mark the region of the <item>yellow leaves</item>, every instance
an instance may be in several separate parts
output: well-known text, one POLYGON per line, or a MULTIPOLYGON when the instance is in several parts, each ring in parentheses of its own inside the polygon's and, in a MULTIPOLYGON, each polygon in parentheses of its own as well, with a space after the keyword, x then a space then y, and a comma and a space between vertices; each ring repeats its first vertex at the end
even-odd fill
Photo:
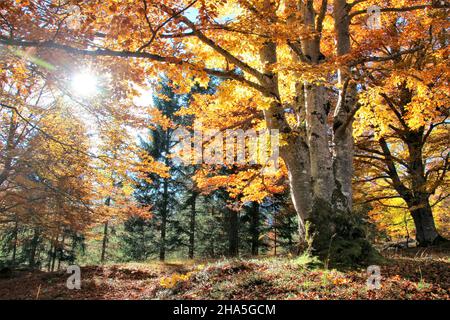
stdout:
POLYGON ((162 277, 160 281, 160 285, 165 288, 167 289, 171 289, 183 282, 186 282, 190 280, 194 273, 192 272, 188 272, 187 274, 183 274, 175 273, 172 275, 168 277, 162 277))
POLYGON ((332 281, 334 285, 339 286, 345 284, 350 283, 350 280, 344 277, 340 277, 333 279, 333 281, 332 281))
POLYGON ((135 162, 132 168, 132 172, 141 176, 148 176, 149 173, 154 173, 162 177, 169 177, 169 169, 163 162, 157 161, 150 155, 144 150, 140 150, 138 153, 139 157, 139 161, 135 162))
POLYGON ((23 6, 28 6, 30 5, 30 1, 28 0, 15 0, 16 4, 23 6))
POLYGON ((244 14, 244 9, 236 3, 238 2, 236 1, 225 1, 221 0, 223 1, 217 1, 217 3, 222 2, 218 7, 217 5, 217 12, 218 18, 222 18, 231 17, 237 18, 242 15, 244 14))
POLYGON ((205 268, 205 264, 198 264, 196 267, 197 270, 200 271, 205 268))
MULTIPOLYGON (((14 148, 14 157, 17 164, 14 164, 14 171, 9 178, 9 182, 14 188, 0 195, 1 201, 7 201, 15 204, 12 211, 21 222, 28 223, 33 226, 37 225, 41 228, 53 231, 63 226, 70 226, 74 232, 82 231, 90 221, 91 217, 88 211, 92 198, 92 171, 91 162, 87 154, 89 146, 84 127, 79 120, 67 113, 64 105, 57 101, 53 104, 51 109, 26 102, 27 96, 15 99, 15 104, 22 117, 10 117, 1 119, 16 124, 16 130, 13 134, 19 143, 14 148), (40 127, 38 131, 32 126, 36 124, 40 127), (39 215, 39 219, 34 218, 39 215)), ((3 99, 7 99, 7 95, 2 95, 3 99)))
POLYGON ((134 190, 134 188, 130 185, 125 185, 122 189, 125 196, 127 197, 131 196, 134 190))
POLYGON ((158 125, 162 127, 165 131, 169 128, 174 128, 174 125, 172 121, 166 116, 162 113, 162 111, 157 108, 150 108, 149 111, 149 116, 151 117, 151 121, 154 125, 158 125))
POLYGON ((199 76, 195 77, 195 80, 199 86, 206 89, 208 86, 210 80, 209 76, 205 73, 201 72, 199 76))
POLYGON ((446 71, 439 65, 435 66, 430 66, 425 70, 421 70, 413 68, 401 68, 391 71, 390 75, 384 78, 380 85, 371 87, 359 94, 359 101, 362 106, 356 116, 357 121, 354 126, 356 135, 361 135, 366 129, 373 130, 377 136, 391 132, 393 127, 401 128, 400 120, 393 109, 401 115, 402 119, 411 130, 416 130, 431 123, 439 120, 442 115, 443 106, 449 105, 450 99, 449 94, 444 94, 448 89, 448 85, 442 77, 442 73, 446 71), (406 88, 409 91, 410 97, 399 106, 399 97, 406 88))
POLYGON ((399 198, 389 199, 382 200, 380 204, 374 203, 373 208, 369 213, 370 219, 375 222, 379 230, 385 231, 390 236, 398 239, 402 238, 414 230, 414 225, 406 205, 402 199, 399 198))
POLYGON ((113 3, 114 4, 111 4, 108 8, 108 12, 113 14, 114 13, 118 10, 117 5, 113 3))
POLYGON ((259 121, 257 118, 258 114, 255 110, 262 110, 269 107, 269 99, 262 97, 261 94, 252 89, 244 87, 235 81, 223 81, 215 94, 211 95, 207 94, 197 94, 193 95, 193 100, 189 106, 180 110, 177 115, 195 115, 197 121, 202 123, 205 128, 212 128, 224 130, 235 128, 246 127, 252 123, 256 125, 259 121))
POLYGON ((199 188, 206 194, 211 192, 220 188, 227 190, 232 198, 239 198, 240 202, 244 203, 250 201, 255 201, 260 202, 265 198, 274 194, 282 193, 286 190, 286 186, 283 182, 286 175, 286 169, 284 165, 278 170, 264 173, 257 169, 243 169, 237 173, 225 175, 215 175, 213 170, 204 169, 197 172, 194 178, 199 188))

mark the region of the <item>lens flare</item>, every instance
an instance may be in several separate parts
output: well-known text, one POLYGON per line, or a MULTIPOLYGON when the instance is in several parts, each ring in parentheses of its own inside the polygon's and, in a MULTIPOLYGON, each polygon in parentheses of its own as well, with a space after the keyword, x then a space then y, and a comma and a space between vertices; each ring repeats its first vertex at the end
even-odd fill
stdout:
POLYGON ((73 76, 71 83, 72 89, 74 94, 78 96, 85 97, 91 97, 98 93, 98 81, 95 75, 91 73, 87 72, 83 72, 73 76))

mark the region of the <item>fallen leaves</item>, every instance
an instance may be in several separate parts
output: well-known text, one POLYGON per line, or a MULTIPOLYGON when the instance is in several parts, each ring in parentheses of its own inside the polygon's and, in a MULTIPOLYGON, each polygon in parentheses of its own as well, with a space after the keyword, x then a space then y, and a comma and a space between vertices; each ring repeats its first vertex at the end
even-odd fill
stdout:
POLYGON ((271 258, 243 260, 222 260, 194 265, 153 263, 82 267, 82 290, 68 290, 65 285, 67 276, 63 271, 48 273, 37 271, 32 272, 16 271, 12 278, 0 280, 0 299, 131 299, 135 300, 148 299, 277 299, 281 300, 294 299, 421 299, 450 299, 450 263, 448 259, 396 257, 381 267, 381 290, 366 290, 367 273, 364 269, 343 271, 306 267, 300 268, 293 258, 271 258))

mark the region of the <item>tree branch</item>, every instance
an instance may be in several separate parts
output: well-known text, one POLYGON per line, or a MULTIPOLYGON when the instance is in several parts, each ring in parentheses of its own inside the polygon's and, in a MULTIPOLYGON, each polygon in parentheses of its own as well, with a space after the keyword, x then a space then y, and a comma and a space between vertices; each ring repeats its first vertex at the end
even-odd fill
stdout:
MULTIPOLYGON (((187 18, 183 16, 179 16, 178 19, 184 23, 193 30, 192 31, 199 39, 201 41, 210 47, 225 58, 228 61, 234 64, 244 71, 249 73, 261 82, 265 81, 264 80, 264 74, 249 65, 236 57, 228 51, 216 43, 199 30, 197 28, 195 24, 187 18)), ((174 14, 174 10, 168 7, 163 4, 160 4, 164 11, 170 14, 174 14)))
POLYGON ((390 177, 393 182, 393 185, 399 194, 406 200, 410 198, 411 196, 411 192, 405 186, 401 181, 398 175, 397 170, 393 161, 392 160, 392 156, 386 141, 384 138, 380 138, 379 143, 382 149, 385 156, 387 167, 388 165, 388 173, 390 177))
MULTIPOLYGON (((417 5, 413 6, 396 8, 392 7, 388 8, 381 8, 380 11, 383 12, 405 12, 419 10, 429 8, 449 8, 450 6, 446 4, 442 6, 438 6, 431 4, 427 4, 423 5, 417 5)), ((359 10, 351 13, 349 16, 350 19, 358 15, 365 14, 367 13, 367 9, 365 10, 359 10)))
POLYGON ((229 72, 206 68, 198 68, 194 64, 178 59, 171 57, 166 57, 159 55, 146 52, 138 52, 123 50, 125 51, 118 51, 107 49, 102 49, 90 50, 75 48, 71 46, 56 43, 52 41, 29 41, 10 39, 0 36, 0 44, 21 47, 29 47, 42 48, 57 49, 72 54, 88 56, 102 56, 128 58, 137 58, 148 59, 153 61, 173 64, 177 65, 188 64, 194 68, 212 75, 220 77, 231 78, 241 82, 254 88, 264 94, 268 91, 264 87, 241 76, 235 75, 229 72))

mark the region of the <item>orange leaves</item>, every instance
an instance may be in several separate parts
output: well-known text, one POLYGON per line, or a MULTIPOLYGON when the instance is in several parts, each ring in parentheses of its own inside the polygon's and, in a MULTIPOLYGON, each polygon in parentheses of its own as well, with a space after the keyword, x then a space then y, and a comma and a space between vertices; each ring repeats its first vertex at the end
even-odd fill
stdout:
POLYGON ((160 285, 164 288, 168 289, 172 289, 173 288, 181 283, 189 281, 192 276, 193 276, 194 272, 189 272, 185 274, 174 273, 173 275, 172 275, 168 277, 162 277, 160 280, 160 285))
POLYGON ((118 8, 116 4, 114 3, 113 3, 107 8, 107 12, 113 14, 117 12, 118 10, 118 8))
MULTIPOLYGON (((76 119, 67 114, 62 105, 58 103, 46 108, 26 103, 26 95, 22 100, 17 98, 13 105, 17 106, 15 110, 11 110, 17 117, 6 118, 8 123, 15 124, 7 134, 18 142, 13 148, 3 145, 4 141, 0 141, 0 149, 3 154, 14 154, 15 161, 12 170, 8 172, 8 180, 6 184, 0 183, 0 202, 7 201, 12 205, 6 214, 11 214, 20 223, 39 228, 47 231, 48 236, 59 233, 60 228, 69 228, 75 232, 81 231, 91 222, 90 208, 92 197, 92 171, 88 154, 88 144, 84 126, 76 119)), ((5 127, 0 126, 3 137, 5 127)), ((0 115, 5 115, 3 108, 0 115)), ((2 165, 5 159, 2 156, 2 165)))
POLYGON ((140 178, 145 180, 151 184, 151 180, 147 177, 149 173, 154 173, 161 177, 169 177, 169 168, 161 162, 157 161, 152 157, 144 150, 139 152, 139 161, 135 163, 135 165, 131 171, 136 174, 140 178))
POLYGON ((194 95, 192 103, 186 108, 180 110, 179 115, 187 115, 192 114, 196 116, 197 121, 201 122, 206 128, 214 128, 222 130, 236 128, 248 128, 258 123, 256 109, 261 110, 267 108, 269 99, 265 99, 257 94, 254 90, 242 87, 235 81, 223 81, 215 94, 211 95, 207 94, 198 94, 194 95))
POLYGON ((357 118, 362 125, 355 126, 358 135, 369 125, 380 134, 385 134, 392 131, 391 126, 401 127, 400 120, 395 115, 393 109, 398 109, 398 96, 404 88, 410 91, 411 96, 402 107, 402 118, 411 130, 416 130, 420 127, 429 125, 434 122, 439 122, 443 115, 444 106, 448 105, 450 101, 450 97, 446 92, 448 88, 448 84, 443 75, 449 72, 439 63, 435 65, 428 65, 426 69, 422 70, 415 68, 407 68, 402 65, 390 72, 389 76, 383 78, 383 82, 380 85, 372 86, 360 94, 359 98, 362 108, 358 111, 357 118))
POLYGON ((243 203, 251 201, 261 202, 265 198, 273 194, 282 193, 287 189, 283 182, 285 172, 285 168, 283 166, 283 170, 270 174, 262 174, 260 170, 254 169, 241 170, 236 173, 224 175, 216 175, 212 172, 208 170, 199 170, 196 174, 194 178, 198 186, 203 192, 207 194, 215 190, 222 188, 228 191, 231 197, 238 200, 243 203))
POLYGON ((161 126, 163 130, 167 130, 169 128, 174 128, 174 124, 167 116, 163 115, 162 111, 156 108, 150 108, 149 110, 149 114, 147 114, 151 117, 151 121, 153 124, 161 126))
MULTIPOLYGON (((333 16, 336 8, 330 1, 323 12, 324 22, 322 30, 313 30, 304 15, 308 8, 298 9, 298 1, 271 1, 211 0, 197 1, 187 8, 191 1, 166 0, 162 1, 76 1, 77 9, 72 12, 65 3, 55 11, 52 5, 39 10, 32 8, 22 11, 21 6, 33 6, 31 1, 11 0, 0 3, 0 9, 7 9, 3 19, 13 24, 14 37, 31 41, 53 40, 59 45, 68 45, 75 50, 89 50, 84 53, 93 56, 99 72, 111 74, 111 80, 105 87, 100 101, 84 101, 82 108, 89 110, 89 122, 96 122, 95 134, 98 138, 92 146, 73 138, 85 150, 95 149, 98 160, 94 162, 97 170, 92 181, 107 187, 98 190, 98 198, 115 195, 115 201, 131 198, 131 176, 147 177, 150 172, 167 177, 167 168, 137 152, 134 137, 150 127, 159 126, 165 130, 174 128, 173 122, 161 112, 148 106, 138 106, 133 103, 139 93, 138 86, 150 86, 162 73, 171 80, 176 93, 190 93, 194 86, 207 87, 210 80, 206 72, 225 76, 215 93, 189 96, 189 106, 179 112, 178 116, 194 117, 206 127, 219 130, 265 128, 264 112, 274 100, 281 105, 280 110, 285 113, 292 128, 296 129, 303 125, 299 112, 292 107, 303 98, 296 90, 300 82, 325 83, 330 104, 334 102, 341 85, 337 85, 337 69, 358 61, 347 73, 357 85, 361 107, 355 122, 356 135, 393 136, 399 130, 417 130, 442 120, 449 102, 448 89, 448 51, 437 36, 443 30, 448 29, 448 21, 441 13, 432 9, 404 12, 383 10, 382 29, 374 31, 367 28, 365 10, 372 4, 395 8, 420 4, 420 1, 357 1, 348 7, 354 15, 350 22, 350 53, 337 59, 333 16), (275 63, 263 67, 260 49, 268 41, 276 44, 275 63), (312 63, 309 50, 317 45, 312 39, 319 40, 320 63, 312 63), (72 31, 64 22, 66 18, 79 18, 79 26, 72 31), (424 48, 403 56, 396 56, 400 50, 415 49, 419 43, 424 48), (303 54, 293 55, 292 42, 299 43, 303 54)), ((198 184, 206 191, 224 187, 233 197, 248 201, 259 201, 267 195, 284 191, 285 168, 276 173, 262 175, 259 167, 241 166, 227 176, 210 167, 198 175, 198 184)), ((78 64, 84 65, 88 60, 47 46, 25 55, 42 56, 57 68, 58 73, 47 72, 44 76, 55 91, 69 76, 62 73, 78 64)), ((19 61, 16 56, 8 54, 8 63, 2 63, 1 85, 7 85, 12 72, 17 83, 18 94, 25 95, 33 91, 28 84, 30 58, 19 61)), ((44 128, 52 128, 52 134, 70 144, 72 137, 82 137, 83 127, 68 128, 69 117, 60 121, 48 116, 41 123, 44 128)), ((61 145, 44 142, 49 154, 55 158, 66 150, 61 145)), ((396 141, 389 141, 399 158, 407 157, 406 148, 396 141)), ((319 14, 323 1, 311 1, 314 11, 319 14)), ((58 174, 68 171, 63 165, 54 169, 58 174)), ((426 155, 431 159, 438 152, 429 150, 426 155)), ((43 156, 35 156, 39 161, 50 160, 43 156)), ((436 168, 436 162, 429 160, 430 167, 436 168)), ((5 38, 11 32, 4 27, 5 38)), ((435 132, 428 138, 436 139, 435 132)))
POLYGON ((30 5, 30 1, 28 0, 15 0, 16 4, 23 6, 28 6, 30 5))

